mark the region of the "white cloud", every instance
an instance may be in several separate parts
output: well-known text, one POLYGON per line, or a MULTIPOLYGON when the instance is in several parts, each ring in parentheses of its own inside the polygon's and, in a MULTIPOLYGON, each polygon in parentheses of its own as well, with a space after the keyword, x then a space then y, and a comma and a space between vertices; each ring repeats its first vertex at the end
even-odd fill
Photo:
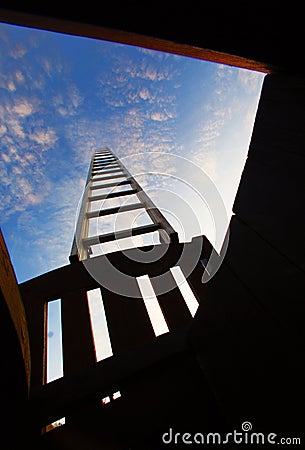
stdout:
POLYGON ((9 156, 9 155, 3 153, 2 155, 2 159, 7 163, 9 163, 11 160, 9 156))
POLYGON ((69 114, 68 109, 62 106, 59 106, 57 109, 58 113, 63 116, 68 116, 69 114))
POLYGON ((8 83, 7 88, 8 86, 8 90, 12 92, 16 91, 16 87, 13 81, 11 80, 9 80, 8 83))
POLYGON ((21 174, 22 172, 21 168, 17 166, 13 166, 12 169, 13 173, 17 175, 21 174))
POLYGON ((67 91, 64 93, 57 93, 53 98, 53 103, 54 107, 58 112, 61 115, 65 117, 75 115, 78 111, 78 109, 83 102, 83 98, 80 94, 76 86, 69 84, 67 91))
POLYGON ((20 124, 17 119, 12 118, 10 119, 9 119, 7 123, 8 123, 10 130, 13 134, 15 137, 19 138, 24 139, 26 136, 21 125, 20 124))
POLYGON ((144 87, 140 90, 139 95, 139 97, 144 100, 147 100, 151 98, 151 95, 149 91, 146 87, 144 87))
POLYGON ((32 192, 32 188, 29 182, 26 178, 20 177, 16 180, 18 185, 18 186, 21 190, 23 194, 23 195, 27 196, 28 194, 32 192))
POLYGON ((205 171, 208 175, 214 182, 216 181, 218 177, 218 173, 217 171, 218 165, 216 152, 212 151, 207 151, 203 148, 204 149, 199 150, 191 155, 191 160, 198 165, 201 169, 205 171))
POLYGON ((74 85, 69 85, 68 97, 69 97, 70 102, 74 109, 76 109, 81 105, 83 101, 83 97, 80 94, 78 88, 74 85))
POLYGON ((37 143, 42 146, 42 150, 46 150, 53 146, 57 140, 58 139, 56 133, 52 128, 48 127, 47 129, 38 129, 34 132, 29 135, 29 138, 37 143))
POLYGON ((25 46, 20 42, 15 45, 15 46, 10 49, 9 54, 9 55, 15 59, 18 59, 23 57, 27 52, 27 50, 25 46))
POLYGON ((15 101, 15 105, 13 106, 12 111, 21 117, 26 117, 32 114, 36 109, 35 105, 27 98, 22 98, 15 101))
POLYGON ((164 112, 153 112, 155 113, 151 113, 150 118, 155 121, 159 121, 160 122, 165 121, 169 119, 169 116, 164 112))
POLYGON ((25 80, 25 78, 23 74, 20 70, 16 70, 14 76, 15 74, 16 81, 20 83, 23 83, 25 80))
POLYGON ((7 129, 7 128, 4 124, 0 124, 0 136, 2 136, 6 133, 7 129))
POLYGON ((265 75, 261 73, 247 70, 243 69, 239 69, 238 74, 238 78, 247 94, 251 94, 257 92, 259 89, 265 75))

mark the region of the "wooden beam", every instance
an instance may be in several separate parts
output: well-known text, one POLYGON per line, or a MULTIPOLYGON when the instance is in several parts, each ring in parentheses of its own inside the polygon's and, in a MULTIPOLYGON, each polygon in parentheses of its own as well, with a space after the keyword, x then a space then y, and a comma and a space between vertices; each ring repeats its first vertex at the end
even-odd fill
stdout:
POLYGON ((0 9, 0 21, 24 26, 67 34, 88 37, 96 39, 136 46, 194 58, 228 65, 267 73, 271 72, 271 67, 266 63, 233 54, 229 54, 221 51, 200 47, 160 38, 148 36, 143 34, 120 30, 96 25, 33 14, 10 10, 0 9))

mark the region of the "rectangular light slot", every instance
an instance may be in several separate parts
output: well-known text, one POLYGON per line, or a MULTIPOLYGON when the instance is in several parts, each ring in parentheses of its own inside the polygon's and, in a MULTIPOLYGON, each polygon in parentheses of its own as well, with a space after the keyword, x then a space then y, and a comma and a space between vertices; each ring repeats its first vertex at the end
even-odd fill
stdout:
POLYGON ((47 383, 62 377, 63 375, 63 363, 62 340, 62 333, 61 310, 61 298, 53 301, 48 302, 47 307, 47 383))
POLYGON ((137 278, 138 285, 143 298, 144 302, 146 308, 152 325, 156 336, 169 332, 169 329, 166 322, 162 311, 149 278, 147 274, 143 276, 137 278))
POLYGON ((92 253, 89 257, 93 257, 110 253, 118 251, 129 250, 127 249, 138 248, 145 246, 156 245, 160 244, 160 236, 158 230, 150 233, 146 233, 139 235, 107 242, 91 246, 92 253))
POLYGON ((119 391, 117 391, 113 393, 111 397, 109 395, 103 398, 102 399, 101 401, 103 405, 105 405, 109 403, 113 400, 116 400, 121 397, 121 392, 119 391))
POLYGON ((112 398, 114 400, 115 400, 121 397, 121 392, 119 391, 117 391, 113 393, 112 398))
POLYGON ((46 433, 51 431, 55 429, 64 425, 65 425, 65 417, 59 419, 54 422, 50 424, 45 427, 45 431, 46 433))
POLYGON ((108 403, 110 403, 111 400, 109 396, 105 396, 107 397, 102 398, 102 404, 104 405, 108 403))
POLYGON ((170 270, 184 299, 189 310, 192 316, 194 317, 199 305, 198 301, 190 287, 188 282, 185 277, 180 267, 181 266, 176 266, 170 269, 170 270))
POLYGON ((88 302, 91 321, 92 332, 95 346, 96 360, 99 361, 112 356, 113 355, 111 343, 108 328, 102 296, 100 288, 99 288, 88 291, 87 294, 88 302))

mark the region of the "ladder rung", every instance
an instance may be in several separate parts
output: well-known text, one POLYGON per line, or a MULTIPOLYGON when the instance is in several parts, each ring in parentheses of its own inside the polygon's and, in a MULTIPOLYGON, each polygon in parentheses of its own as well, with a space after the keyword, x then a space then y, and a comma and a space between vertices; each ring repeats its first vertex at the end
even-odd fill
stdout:
POLYGON ((149 225, 141 226, 136 228, 114 232, 86 238, 82 240, 84 247, 88 247, 102 243, 121 239, 130 237, 147 233, 155 231, 161 228, 159 224, 147 224, 149 225))
POLYGON ((111 170, 103 170, 103 169, 101 170, 97 169, 99 170, 94 170, 92 171, 92 175, 97 174, 109 174, 118 172, 122 172, 122 171, 121 167, 120 169, 115 168, 111 170))
POLYGON ((117 178, 126 177, 126 174, 123 174, 122 172, 122 174, 110 176, 102 177, 92 178, 91 176, 91 181, 100 181, 113 179, 117 178))
POLYGON ((93 163, 92 167, 98 166, 101 165, 106 165, 117 164, 119 163, 115 160, 107 160, 103 161, 97 161, 93 163))
POLYGON ((92 166, 94 171, 95 170, 96 170, 100 168, 102 169, 103 168, 111 168, 120 167, 120 165, 115 162, 110 162, 108 163, 97 163, 92 166))
POLYGON ((89 219, 118 213, 123 212, 139 209, 141 208, 145 208, 145 207, 144 203, 133 203, 135 204, 124 205, 116 207, 104 209, 99 210, 86 213, 86 217, 89 219))
POLYGON ((93 186, 90 187, 91 190, 99 189, 103 188, 116 187, 123 185, 130 184, 130 180, 124 180, 120 182, 115 182, 109 183, 93 186))
POLYGON ((138 191, 134 189, 130 189, 130 190, 115 192, 111 192, 107 194, 103 194, 96 196, 92 196, 88 197, 89 202, 90 201, 105 200, 103 199, 113 198, 134 194, 138 191))
POLYGON ((95 160, 93 164, 96 164, 115 162, 117 161, 117 159, 112 157, 108 157, 106 158, 99 158, 95 160))

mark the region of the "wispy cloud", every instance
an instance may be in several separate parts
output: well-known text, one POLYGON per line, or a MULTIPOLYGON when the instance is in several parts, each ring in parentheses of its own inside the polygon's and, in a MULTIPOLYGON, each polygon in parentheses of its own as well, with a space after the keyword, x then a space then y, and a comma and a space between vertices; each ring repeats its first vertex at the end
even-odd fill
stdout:
POLYGON ((257 92, 260 88, 262 83, 263 75, 260 73, 247 70, 243 69, 239 69, 238 73, 238 77, 243 87, 247 94, 252 94, 257 92))
MULTIPOLYGON (((15 35, 5 26, 0 42, 0 50, 7 64, 0 75, 0 131, 1 141, 0 174, 3 184, 0 189, 0 212, 3 223, 14 223, 13 229, 20 230, 19 242, 36 255, 42 271, 66 263, 74 230, 75 213, 85 180, 91 155, 99 147, 107 145, 120 157, 158 152, 185 155, 200 166, 215 180, 225 178, 224 166, 242 128, 250 125, 256 107, 245 109, 238 100, 241 91, 246 99, 253 95, 253 105, 260 81, 257 76, 224 66, 214 65, 207 70, 204 63, 155 51, 95 41, 84 41, 89 53, 83 54, 67 50, 72 45, 69 37, 46 33, 40 38, 39 31, 20 31, 15 35), (238 114, 244 121, 234 128, 233 120, 238 114), (26 242, 27 236, 32 236, 31 242, 26 242), (66 39, 65 45, 61 45, 61 39, 66 39)), ((151 159, 151 170, 159 171, 159 175, 141 177, 146 188, 153 186, 169 188, 172 183, 163 177, 163 171, 169 176, 175 174, 175 169, 165 155, 163 159, 154 155, 151 159)), ((132 172, 141 168, 135 156, 134 167, 130 167, 132 172)))
POLYGON ((46 150, 47 150, 53 146, 57 140, 57 136, 55 130, 49 127, 46 129, 37 129, 32 133, 29 135, 29 139, 35 142, 40 145, 41 150, 45 151, 46 150))
POLYGON ((31 101, 31 99, 30 98, 22 97, 24 98, 15 99, 12 108, 12 112, 14 113, 18 116, 22 118, 26 117, 34 113, 37 108, 37 102, 31 101))
POLYGON ((27 53, 27 49, 23 43, 19 42, 18 42, 10 49, 9 54, 12 58, 17 59, 21 58, 27 53))

